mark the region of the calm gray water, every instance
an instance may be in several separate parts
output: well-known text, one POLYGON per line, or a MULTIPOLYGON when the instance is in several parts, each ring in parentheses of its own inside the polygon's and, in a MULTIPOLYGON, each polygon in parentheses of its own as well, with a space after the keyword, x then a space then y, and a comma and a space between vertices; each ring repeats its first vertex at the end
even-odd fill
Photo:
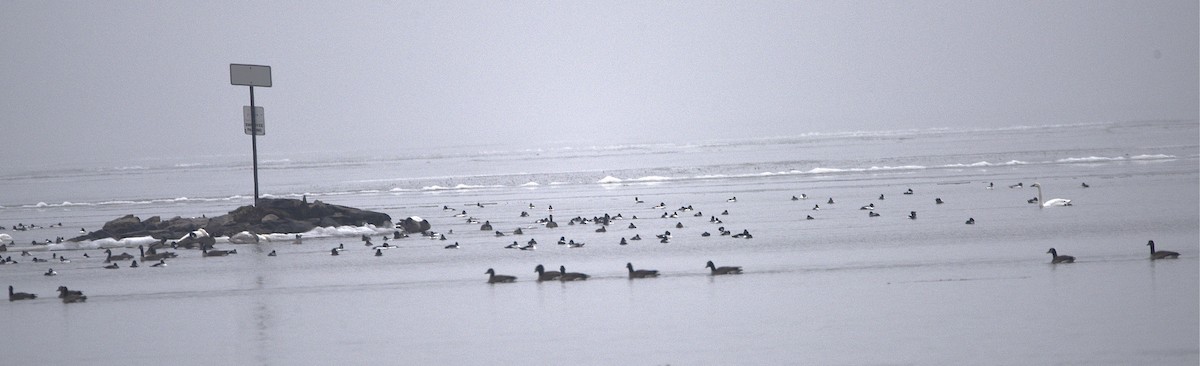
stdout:
MULTIPOLYGON (((72 263, 35 263, 10 252, 21 264, 0 266, 1 281, 41 299, 3 303, 4 364, 417 364, 1113 364, 1196 365, 1200 360, 1200 123, 1187 121, 968 130, 865 132, 772 139, 602 147, 549 147, 533 150, 461 149, 394 156, 280 158, 263 165, 264 193, 300 197, 387 212, 397 219, 414 215, 428 219, 449 241, 413 237, 390 242, 399 246, 376 258, 357 236, 369 231, 378 245, 385 228, 341 228, 309 233, 301 246, 283 240, 257 245, 217 244, 241 252, 226 258, 201 258, 197 251, 184 251, 165 268, 103 269, 100 247, 121 246, 115 241, 41 246, 34 256, 65 255, 72 263), (585 283, 535 282, 537 263, 592 275, 585 283), (506 233, 522 227, 526 235, 498 237, 452 215, 462 210, 506 233), (1042 184, 1045 198, 1069 198, 1074 206, 1041 208, 1025 202, 1038 193, 1028 185, 1042 184), (59 284, 86 292, 88 303, 63 305, 53 297, 59 284), (601 234, 595 224, 567 225, 571 217, 622 214, 601 234), (1147 239, 1183 255, 1177 260, 1149 261, 1147 239), (703 265, 707 261, 745 267, 742 275, 710 276, 703 265), (661 270, 660 278, 628 280, 624 265, 661 270), (517 283, 486 285, 487 268, 518 277, 517 283), (1049 247, 1078 258, 1077 263, 1050 265, 1049 247), (754 234, 749 240, 716 235, 719 226, 754 234), (536 251, 502 249, 512 241, 538 241, 536 251), (560 227, 548 230, 532 221, 553 214, 560 227), (581 249, 554 244, 560 236, 587 244, 581 249), (858 207, 871 203, 882 216, 871 218, 858 207), (341 242, 350 249, 334 258, 327 251, 341 242), (653 236, 670 230, 671 243, 659 243, 653 236), (638 233, 647 240, 616 244, 638 233), (679 211, 689 204, 704 215, 679 211), (41 276, 51 266, 59 276, 41 276)), ((95 229, 108 220, 131 213, 141 217, 218 215, 248 202, 248 164, 223 156, 187 162, 141 161, 103 166, 30 167, 1 173, 0 225, 64 223, 62 228, 5 231, 18 245, 95 229)))

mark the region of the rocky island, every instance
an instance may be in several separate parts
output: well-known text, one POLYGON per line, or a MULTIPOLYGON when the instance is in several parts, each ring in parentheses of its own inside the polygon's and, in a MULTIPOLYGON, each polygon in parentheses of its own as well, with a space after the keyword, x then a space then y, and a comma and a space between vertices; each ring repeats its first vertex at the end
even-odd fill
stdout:
MULTIPOLYGON (((213 217, 187 218, 177 217, 165 220, 157 216, 143 220, 131 214, 105 223, 102 229, 67 240, 77 242, 110 238, 118 240, 133 237, 152 237, 156 239, 176 239, 202 228, 214 237, 229 236, 242 232, 257 234, 284 234, 303 233, 318 227, 374 225, 378 227, 392 227, 391 217, 387 214, 350 207, 325 203, 317 200, 310 203, 305 200, 269 198, 260 198, 257 206, 242 206, 224 215, 213 217)), ((401 228, 410 232, 429 231, 429 222, 416 218, 407 218, 400 223, 401 228)))

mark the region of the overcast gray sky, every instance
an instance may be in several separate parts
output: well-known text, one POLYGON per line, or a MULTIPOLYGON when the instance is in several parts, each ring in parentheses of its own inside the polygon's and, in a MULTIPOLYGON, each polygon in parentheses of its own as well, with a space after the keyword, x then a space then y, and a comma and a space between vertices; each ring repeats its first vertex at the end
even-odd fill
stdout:
POLYGON ((1200 18, 1197 1, 587 1, 274 2, 270 1, 0 1, 0 116, 6 165, 90 159, 109 163, 155 156, 181 161, 193 155, 248 154, 249 137, 243 134, 241 107, 250 103, 247 87, 229 85, 229 63, 272 65, 274 87, 256 89, 256 102, 266 107, 268 135, 259 140, 260 150, 273 155, 307 151, 369 150, 386 156, 415 148, 481 145, 534 148, 558 142, 588 145, 792 135, 820 132, 948 127, 976 127, 1199 118, 1200 18))

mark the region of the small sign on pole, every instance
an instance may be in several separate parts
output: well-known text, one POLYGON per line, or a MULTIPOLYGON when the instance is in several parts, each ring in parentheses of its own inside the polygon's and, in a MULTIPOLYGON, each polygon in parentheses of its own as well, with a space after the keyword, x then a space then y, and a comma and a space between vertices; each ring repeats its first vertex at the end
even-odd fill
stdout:
POLYGON ((231 85, 237 85, 267 87, 272 87, 271 70, 270 66, 241 64, 230 64, 230 71, 231 85))
POLYGON ((253 107, 254 113, 252 117, 250 113, 251 106, 243 106, 244 128, 245 134, 250 135, 255 132, 257 136, 265 136, 265 117, 264 108, 261 106, 257 106, 253 107))

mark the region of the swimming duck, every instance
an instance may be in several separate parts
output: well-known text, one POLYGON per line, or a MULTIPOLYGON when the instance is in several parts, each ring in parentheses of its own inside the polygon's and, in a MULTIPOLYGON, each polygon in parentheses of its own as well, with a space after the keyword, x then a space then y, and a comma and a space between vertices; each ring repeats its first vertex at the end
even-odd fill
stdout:
POLYGON ((58 273, 51 268, 46 272, 45 271, 44 276, 54 276, 58 273))
POLYGON ((118 264, 114 262, 109 265, 104 267, 106 269, 117 269, 119 268, 118 264))
POLYGON ((1052 255, 1052 264, 1065 263, 1072 263, 1075 261, 1075 257, 1067 255, 1058 255, 1055 248, 1051 248, 1046 252, 1052 255))
POLYGON ((814 220, 814 217, 810 215, 807 215, 806 218, 806 220, 814 220))
POLYGON ((641 239, 640 234, 635 234, 635 236, 631 237, 630 240, 642 240, 642 237, 641 239))
POLYGON ((130 266, 130 268, 138 268, 139 266, 137 261, 135 259, 130 266))
POLYGON ((908 195, 912 195, 914 193, 912 189, 910 188, 909 188, 902 194, 908 195))
POLYGON ((871 204, 864 206, 860 207, 860 210, 874 210, 875 208, 875 207, 872 202, 871 204))
POLYGON ((727 202, 737 202, 737 200, 736 196, 728 199, 727 198, 727 202))
POLYGON ((739 266, 728 266, 716 267, 712 261, 708 261, 705 268, 711 268, 711 275, 741 274, 743 269, 739 266))
POLYGON ((831 196, 827 201, 827 204, 834 204, 834 201, 831 196))
POLYGON ((506 249, 517 249, 519 248, 519 244, 515 241, 513 241, 512 244, 505 246, 506 249))
POLYGON ((975 219, 971 218, 969 218, 964 224, 971 225, 975 224, 975 219))
POLYGON ((1012 185, 1007 186, 1011 189, 1016 189, 1023 188, 1023 183, 1019 182, 1019 183, 1012 185))
POLYGON ((340 250, 339 252, 338 248, 334 248, 332 249, 331 249, 330 253, 332 256, 336 256, 340 255, 340 250))
POLYGON ((938 204, 942 204, 945 202, 940 198, 935 198, 935 203, 938 204))
POLYGON ((910 219, 914 219, 914 221, 917 217, 916 211, 910 211, 910 215, 907 217, 910 219))
POLYGON ((1085 182, 1082 182, 1084 183, 1081 183, 1081 187, 1083 188, 1087 188, 1091 187, 1085 182))
POLYGON ((635 270, 631 263, 627 263, 626 267, 629 273, 629 278, 633 279, 638 278, 648 278, 660 276, 658 270, 635 270))
POLYGON ((378 257, 383 256, 383 253, 381 249, 376 249, 375 253, 374 255, 378 257))
POLYGON ((458 242, 453 243, 455 244, 445 246, 444 249, 456 249, 460 248, 460 246, 458 242))
POLYGON ((868 216, 871 217, 877 217, 881 216, 880 214, 873 211, 869 211, 871 212, 868 212, 868 216))
POLYGON ((1154 241, 1150 240, 1147 244, 1150 248, 1151 254, 1150 258, 1153 260, 1161 259, 1174 258, 1178 258, 1180 254, 1176 252, 1170 251, 1156 251, 1154 241))
POLYGON ((153 267, 163 267, 167 266, 167 265, 163 259, 160 259, 159 262, 152 265, 150 266, 153 267))
POLYGON ((590 276, 586 274, 574 272, 568 272, 565 270, 565 266, 560 266, 560 272, 563 274, 559 278, 560 281, 574 281, 587 280, 590 276))
POLYGON ((488 284, 497 283, 510 283, 516 280, 516 276, 504 275, 496 275, 494 269, 490 268, 484 273, 489 275, 488 284))
POLYGON ((273 250, 267 255, 272 257, 277 256, 277 255, 275 250, 273 250))

